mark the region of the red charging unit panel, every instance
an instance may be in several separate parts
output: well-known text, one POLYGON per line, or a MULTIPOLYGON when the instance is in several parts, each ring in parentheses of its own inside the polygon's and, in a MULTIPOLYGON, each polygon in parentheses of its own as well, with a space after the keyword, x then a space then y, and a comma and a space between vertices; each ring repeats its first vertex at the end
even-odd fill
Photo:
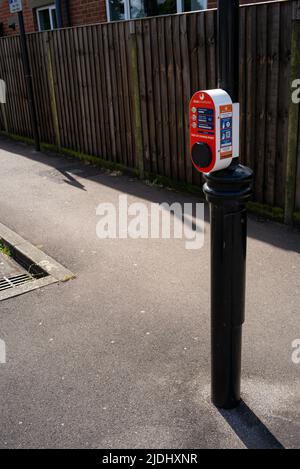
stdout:
POLYGON ((204 168, 207 173, 214 168, 216 161, 216 111, 214 102, 210 95, 203 91, 200 91, 195 93, 191 100, 190 105, 190 150, 192 155, 192 150, 195 144, 200 143, 208 145, 211 151, 210 160, 208 160, 208 165, 204 166, 198 166, 192 158, 193 164, 197 170, 202 172, 204 168))

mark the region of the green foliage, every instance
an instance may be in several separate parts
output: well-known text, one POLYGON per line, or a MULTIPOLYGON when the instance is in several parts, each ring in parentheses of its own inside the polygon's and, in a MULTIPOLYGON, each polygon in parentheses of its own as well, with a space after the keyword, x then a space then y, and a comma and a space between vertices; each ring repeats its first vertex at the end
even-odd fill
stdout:
POLYGON ((300 212, 295 212, 293 217, 294 221, 294 225, 298 228, 300 228, 300 212))
POLYGON ((265 218, 280 222, 283 222, 284 218, 284 210, 281 208, 277 207, 273 207, 265 204, 261 204, 257 202, 248 202, 247 206, 250 212, 252 212, 257 215, 261 216, 265 218))
POLYGON ((9 257, 11 257, 11 252, 8 246, 1 240, 0 241, 0 252, 5 255, 9 257))

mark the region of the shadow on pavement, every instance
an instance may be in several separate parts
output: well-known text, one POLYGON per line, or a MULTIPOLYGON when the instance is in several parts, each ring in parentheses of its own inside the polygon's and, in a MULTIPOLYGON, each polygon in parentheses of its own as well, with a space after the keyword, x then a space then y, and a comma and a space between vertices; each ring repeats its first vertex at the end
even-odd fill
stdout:
MULTIPOLYGON (((65 177, 64 182, 85 192, 87 188, 77 180, 76 176, 110 187, 122 193, 134 196, 155 203, 161 203, 165 202, 171 204, 175 202, 182 204, 189 202, 204 202, 204 195, 201 197, 201 192, 197 195, 176 191, 170 191, 166 188, 148 185, 137 179, 133 179, 128 176, 122 175, 117 177, 113 177, 106 171, 80 161, 74 158, 54 153, 35 152, 32 147, 22 143, 18 143, 1 136, 0 139, 0 146, 3 150, 12 152, 26 158, 43 164, 56 170, 65 177)), ((294 229, 285 225, 265 220, 258 220, 256 216, 250 214, 249 218, 248 237, 250 237, 285 250, 292 251, 300 253, 299 230, 294 229)), ((205 220, 209 222, 209 214, 208 207, 206 204, 205 215, 205 220)))
POLYGON ((230 410, 226 410, 218 409, 220 413, 246 447, 248 449, 284 449, 283 445, 282 445, 247 405, 242 401, 240 405, 236 409, 230 410))

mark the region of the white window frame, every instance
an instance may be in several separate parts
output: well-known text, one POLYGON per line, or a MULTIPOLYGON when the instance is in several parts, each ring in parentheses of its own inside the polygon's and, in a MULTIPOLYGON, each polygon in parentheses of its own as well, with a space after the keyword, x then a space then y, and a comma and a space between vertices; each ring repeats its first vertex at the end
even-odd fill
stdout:
MULTIPOLYGON (((131 19, 130 14, 130 0, 124 0, 124 6, 125 16, 125 20, 127 20, 131 19)), ((177 13, 180 13, 184 12, 184 0, 177 0, 177 13)), ((106 5, 107 19, 110 23, 111 19, 110 8, 109 4, 109 0, 106 0, 106 5)), ((207 6, 208 0, 202 0, 205 2, 205 6, 204 9, 207 9, 207 6)))
POLYGON ((51 30, 52 30, 56 29, 54 27, 52 13, 52 12, 54 9, 56 13, 56 9, 55 4, 52 4, 47 6, 38 8, 36 9, 38 28, 39 32, 42 32, 41 27, 40 21, 39 12, 46 10, 50 11, 49 12, 50 24, 51 30))

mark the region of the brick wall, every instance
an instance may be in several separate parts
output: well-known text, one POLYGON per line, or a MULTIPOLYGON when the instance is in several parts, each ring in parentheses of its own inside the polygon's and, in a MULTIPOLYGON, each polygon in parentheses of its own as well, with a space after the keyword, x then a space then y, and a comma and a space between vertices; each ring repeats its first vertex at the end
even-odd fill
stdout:
MULTIPOLYGON (((18 23, 16 14, 10 14, 8 3, 8 0, 0 0, 0 23, 3 23, 4 35, 12 35, 18 33, 18 24, 15 31, 8 27, 9 20, 15 21, 17 25, 18 23)), ((37 29, 36 20, 32 10, 28 6, 28 0, 23 0, 23 10, 24 20, 27 32, 33 32, 37 29)))
MULTIPOLYGON (((106 4, 105 0, 69 0, 70 25, 74 26, 98 23, 107 21, 106 14, 106 4)), ((11 15, 9 11, 8 0, 0 0, 0 23, 3 23, 4 31, 5 36, 6 35, 18 34, 18 25, 15 31, 7 26, 9 19, 16 19, 16 15, 11 15)), ((37 29, 36 11, 29 8, 29 0, 23 0, 23 12, 26 31, 28 33, 36 31, 37 29)), ((64 24, 67 25, 66 18, 66 13, 65 2, 62 0, 62 11, 64 24)), ((49 0, 49 5, 55 3, 55 0, 49 0)))
POLYGON ((70 0, 69 6, 71 26, 91 24, 107 21, 106 12, 106 4, 105 0, 70 0))

